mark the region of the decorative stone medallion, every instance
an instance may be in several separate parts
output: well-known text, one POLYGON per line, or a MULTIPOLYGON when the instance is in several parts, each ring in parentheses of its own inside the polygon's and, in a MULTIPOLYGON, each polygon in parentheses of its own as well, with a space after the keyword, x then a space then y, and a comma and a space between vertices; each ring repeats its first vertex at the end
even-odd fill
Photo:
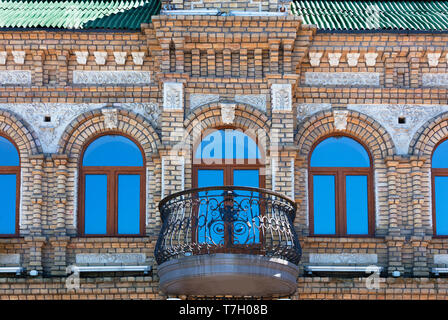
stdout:
POLYGON ((271 84, 271 105, 272 111, 287 111, 292 110, 292 91, 291 84, 271 84))
POLYGON ((235 116, 235 104, 223 103, 221 103, 221 112, 222 122, 225 124, 233 124, 235 116))
POLYGON ((183 85, 182 83, 172 82, 165 82, 164 84, 163 107, 163 109, 168 110, 182 110, 184 109, 183 100, 183 85))

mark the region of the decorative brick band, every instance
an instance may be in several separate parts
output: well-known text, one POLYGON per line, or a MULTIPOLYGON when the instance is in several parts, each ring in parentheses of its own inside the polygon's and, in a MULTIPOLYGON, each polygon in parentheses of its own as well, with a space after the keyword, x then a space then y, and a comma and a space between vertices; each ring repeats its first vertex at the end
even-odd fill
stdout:
POLYGON ((448 112, 444 112, 444 113, 437 115, 430 119, 423 125, 419 129, 414 135, 409 145, 409 154, 422 155, 430 156, 432 153, 436 145, 442 140, 448 137, 447 132, 448 116, 448 112))
MULTIPOLYGON (((199 131, 209 128, 218 127, 216 126, 224 125, 221 114, 221 104, 217 103, 211 103, 194 109, 187 117, 183 124, 188 134, 195 129, 199 131), (195 128, 195 125, 200 123, 203 127, 199 128, 195 128)), ((235 117, 233 123, 235 126, 247 129, 256 129, 254 130, 263 129, 267 134, 271 125, 271 122, 264 113, 254 107, 236 104, 235 109, 235 117)))
MULTIPOLYGON (((30 103, 28 104, 0 104, 0 109, 11 111, 21 116, 32 128, 36 134, 42 146, 43 152, 48 153, 56 153, 58 150, 58 143, 64 131, 70 123, 83 113, 96 109, 106 108, 107 104, 73 104, 51 103, 30 103)), ((113 106, 133 111, 143 116, 156 128, 159 112, 158 106, 153 103, 128 103, 126 104, 117 104, 113 106)))
POLYGON ((380 85, 380 73, 370 72, 305 72, 305 85, 314 86, 345 86, 349 85, 360 86, 375 86, 375 87, 380 85))
POLYGON ((32 81, 31 80, 31 71, 23 70, 16 70, 12 71, 0 71, 0 85, 31 85, 32 81))
POLYGON ((330 110, 316 113, 302 122, 296 135, 297 146, 301 156, 306 160, 313 145, 319 138, 336 133, 345 133, 357 137, 363 141, 369 149, 374 158, 384 158, 393 155, 395 147, 392 139, 389 133, 379 123, 369 116, 348 110, 346 118, 347 123, 344 130, 338 130, 335 126, 335 120, 333 112, 330 110))
POLYGON ((75 70, 73 73, 73 84, 90 85, 118 85, 122 84, 131 85, 146 85, 150 83, 150 71, 88 71, 75 70))
MULTIPOLYGON (((101 109, 95 109, 81 114, 68 125, 60 140, 58 147, 58 153, 65 153, 70 154, 75 157, 79 156, 83 145, 93 135, 109 131, 106 127, 104 116, 101 109)), ((128 110, 117 108, 117 123, 115 131, 120 131, 135 138, 144 150, 146 157, 149 158, 153 152, 155 152, 161 144, 159 136, 154 128, 148 124, 148 122, 143 116, 128 110)))
POLYGON ((424 125, 426 121, 440 114, 448 111, 448 105, 401 105, 396 104, 390 105, 372 105, 366 104, 364 105, 347 105, 348 109, 357 111, 367 115, 377 121, 388 131, 392 138, 396 147, 397 154, 407 154, 412 137, 414 136, 418 129, 424 125))

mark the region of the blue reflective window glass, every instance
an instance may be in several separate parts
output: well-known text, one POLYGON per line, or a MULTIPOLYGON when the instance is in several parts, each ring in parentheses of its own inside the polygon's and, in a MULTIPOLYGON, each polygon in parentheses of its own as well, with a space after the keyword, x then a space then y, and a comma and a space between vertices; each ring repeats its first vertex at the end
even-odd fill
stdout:
MULTIPOLYGON (((209 191, 199 192, 200 203, 198 207, 198 211, 197 218, 198 216, 197 240, 199 243, 224 244, 224 224, 221 217, 220 210, 222 208, 223 202, 222 190, 218 191, 209 191)), ((224 186, 224 170, 220 169, 215 170, 211 169, 200 169, 197 173, 198 188, 217 186, 224 186)))
POLYGON ((85 234, 106 234, 107 232, 107 175, 101 175, 87 174, 85 177, 85 210, 84 208, 85 215, 84 219, 85 227, 85 234))
POLYGON ((117 135, 106 135, 98 138, 91 143, 90 143, 84 153, 83 160, 83 166, 143 166, 143 157, 140 149, 133 141, 123 136, 117 135))
POLYGON ((346 176, 346 200, 347 234, 358 235, 363 235, 368 234, 368 189, 367 176, 351 176, 346 176))
POLYGON ((0 166, 19 166, 19 155, 18 151, 14 145, 7 139, 3 137, 0 136, 0 166))
POLYGON ((253 139, 241 131, 240 130, 226 129, 221 130, 217 130, 209 134, 202 140, 195 153, 195 158, 202 159, 260 159, 260 151, 257 145, 253 139))
POLYGON ((432 161, 432 167, 435 168, 448 168, 448 140, 444 141, 444 142, 440 143, 436 149, 433 154, 432 161))
MULTIPOLYGON (((260 222, 259 217, 260 213, 259 202, 259 193, 255 192, 240 190, 236 190, 237 195, 234 200, 235 204, 234 207, 238 213, 237 216, 237 221, 233 223, 233 240, 234 244, 248 244, 259 243, 260 239, 260 222)), ((233 181, 235 186, 241 186, 259 188, 259 170, 234 169, 233 172, 233 181)))
POLYGON ((312 167, 370 167, 370 161, 368 153, 362 145, 353 139, 342 136, 330 137, 324 140, 317 145, 312 154, 310 163, 312 167))
POLYGON ((140 234, 140 182, 141 178, 140 175, 128 175, 120 174, 118 177, 118 234, 140 234))
POLYGON ((16 184, 17 178, 15 174, 0 174, 0 201, 1 205, 0 212, 0 234, 7 235, 16 233, 16 184))
POLYGON ((448 235, 448 200, 447 202, 448 196, 448 177, 444 176, 435 176, 434 179, 435 191, 434 189, 435 195, 435 215, 436 231, 437 235, 448 235))
POLYGON ((313 175, 313 187, 314 225, 314 234, 326 234, 328 235, 335 234, 336 230, 336 221, 335 198, 335 176, 331 175, 313 175))

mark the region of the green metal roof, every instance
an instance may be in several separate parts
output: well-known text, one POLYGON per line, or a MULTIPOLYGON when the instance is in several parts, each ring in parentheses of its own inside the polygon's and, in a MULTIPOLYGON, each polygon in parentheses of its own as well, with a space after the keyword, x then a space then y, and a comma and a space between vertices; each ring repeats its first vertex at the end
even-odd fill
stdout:
POLYGON ((147 23, 151 21, 151 17, 159 13, 161 5, 160 0, 113 0, 109 1, 99 0, 72 0, 68 1, 46 0, 0 0, 0 28, 52 28, 75 29, 123 29, 134 30, 140 28, 141 23, 147 23))
POLYGON ((291 4, 292 12, 296 15, 302 16, 305 24, 310 24, 317 25, 317 28, 323 30, 407 30, 430 31, 448 31, 448 1, 415 1, 407 0, 403 1, 383 0, 370 1, 364 0, 348 1, 314 0, 308 0, 302 1, 296 0, 291 4))

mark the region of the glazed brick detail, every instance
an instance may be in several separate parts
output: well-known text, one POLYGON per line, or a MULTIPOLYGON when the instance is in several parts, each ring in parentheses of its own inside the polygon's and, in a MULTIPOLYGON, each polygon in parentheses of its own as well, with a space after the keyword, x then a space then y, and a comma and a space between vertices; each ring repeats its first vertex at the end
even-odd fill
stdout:
MULTIPOLYGON (((163 197, 193 186, 193 146, 205 130, 220 127, 231 127, 262 133, 263 139, 258 142, 266 157, 264 171, 266 188, 283 193, 297 203, 298 209, 294 224, 303 249, 298 287, 293 299, 447 299, 447 279, 429 277, 431 268, 444 266, 448 259, 447 239, 433 237, 431 186, 431 156, 435 146, 448 136, 447 89, 442 76, 433 78, 428 87, 423 75, 448 74, 448 64, 445 46, 448 36, 444 34, 370 33, 341 33, 317 31, 313 26, 303 25, 300 16, 181 16, 159 15, 136 32, 84 32, 48 30, 0 30, 0 52, 7 52, 5 63, 0 65, 0 134, 10 137, 18 146, 21 162, 20 238, 0 238, 0 254, 20 255, 20 264, 28 273, 20 277, 0 276, 0 299, 166 299, 158 288, 157 265, 154 261, 154 250, 162 222, 157 206, 163 197), (78 237, 79 168, 81 153, 86 144, 96 136, 110 132, 133 137, 144 150, 146 171, 145 235, 141 237, 78 237), (362 142, 371 154, 374 179, 375 232, 373 237, 311 237, 309 227, 308 168, 311 150, 319 139, 336 134, 351 136, 362 142), (76 254, 142 254, 153 269, 150 275, 103 274, 81 278, 79 291, 66 289, 67 267, 76 264, 76 254), (312 255, 377 255, 377 265, 384 268, 379 290, 366 289, 365 278, 309 277, 303 272, 312 255), (439 105, 438 114, 424 113, 424 125, 418 127, 405 145, 408 153, 399 154, 394 133, 387 129, 383 114, 365 115, 356 105, 375 109, 375 105, 395 106, 408 125, 418 117, 408 110, 439 105), (52 119, 49 124, 42 120, 35 127, 8 104, 37 104, 41 108, 60 104, 74 115, 63 129, 54 153, 44 152, 41 134, 54 132, 62 122, 56 113, 44 114, 52 119), (165 85, 173 82, 182 89, 181 95, 171 94, 171 100, 164 96, 165 85), (83 83, 73 83, 73 72, 83 72, 90 80, 83 83), (223 109, 234 105, 233 119, 226 118, 223 109), (24 62, 15 60, 13 52, 24 52, 24 62), (132 76, 149 76, 149 83, 136 81, 132 76), (40 272, 35 279, 27 275, 32 269, 40 272), (400 271, 404 277, 396 279, 392 277, 393 271, 400 271), (307 81, 307 75, 319 75, 312 81, 307 81), (126 78, 124 82, 116 81, 115 77, 126 78)), ((258 10, 258 2, 205 0, 201 1, 172 1, 178 9, 206 8, 258 10)), ((263 10, 277 11, 279 1, 259 1, 263 10)), ((396 131, 415 129, 402 126, 393 118, 396 131)))

